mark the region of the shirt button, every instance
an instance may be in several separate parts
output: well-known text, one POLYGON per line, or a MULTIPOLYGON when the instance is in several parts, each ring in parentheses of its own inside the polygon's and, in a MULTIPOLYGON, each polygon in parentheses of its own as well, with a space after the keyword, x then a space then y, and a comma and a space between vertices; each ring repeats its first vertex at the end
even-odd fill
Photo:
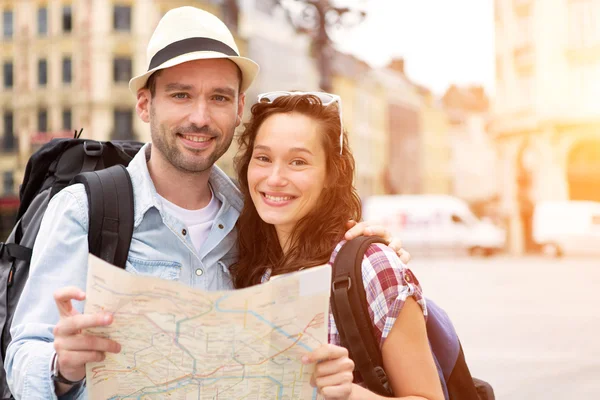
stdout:
POLYGON ((218 227, 219 229, 223 229, 224 228, 223 224, 219 224, 218 227))
POLYGON ((198 276, 201 276, 203 274, 203 270, 199 268, 195 270, 195 274, 198 276))
POLYGON ((182 230, 182 234, 183 236, 187 235, 187 230, 185 229, 182 230))

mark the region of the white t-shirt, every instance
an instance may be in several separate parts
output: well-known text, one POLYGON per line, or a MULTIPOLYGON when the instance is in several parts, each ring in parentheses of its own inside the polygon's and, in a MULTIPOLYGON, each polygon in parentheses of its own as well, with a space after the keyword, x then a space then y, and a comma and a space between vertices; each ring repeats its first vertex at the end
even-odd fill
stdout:
POLYGON ((207 206, 201 209, 195 210, 190 210, 182 208, 167 200, 159 195, 159 197, 162 202, 164 208, 172 215, 184 223, 187 227, 188 233, 197 252, 199 253, 201 247, 207 238, 221 205, 220 201, 211 191, 211 200, 207 206))

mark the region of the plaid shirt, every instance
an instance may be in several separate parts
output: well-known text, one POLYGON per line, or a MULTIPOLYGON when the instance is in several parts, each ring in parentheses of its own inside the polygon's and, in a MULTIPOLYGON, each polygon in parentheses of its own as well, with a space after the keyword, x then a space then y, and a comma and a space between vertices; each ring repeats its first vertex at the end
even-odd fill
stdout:
MULTIPOLYGON (((372 244, 365 253, 362 263, 362 276, 371 318, 375 338, 379 341, 380 349, 391 330, 407 298, 412 295, 422 309, 425 319, 427 315, 427 309, 420 284, 410 269, 403 264, 393 250, 382 244, 372 244)), ((341 346, 340 337, 331 311, 329 317, 329 330, 328 343, 341 346)), ((336 246, 328 264, 332 265, 339 250, 346 241, 342 241, 336 246)))
MULTIPOLYGON (((362 264, 362 276, 375 338, 379 341, 380 349, 391 330, 407 298, 412 295, 422 309, 425 318, 427 318, 427 309, 420 284, 410 269, 403 264, 393 250, 382 244, 372 244, 365 253, 362 264)), ((340 336, 335 323, 333 313, 329 312, 328 343, 341 346, 340 336)), ((345 241, 342 241, 337 245, 332 254, 329 262, 332 266, 338 252, 345 241)), ((261 281, 265 282, 269 280, 271 272, 269 269, 261 281)), ((359 374, 355 374, 355 382, 360 384, 362 380, 359 374)))

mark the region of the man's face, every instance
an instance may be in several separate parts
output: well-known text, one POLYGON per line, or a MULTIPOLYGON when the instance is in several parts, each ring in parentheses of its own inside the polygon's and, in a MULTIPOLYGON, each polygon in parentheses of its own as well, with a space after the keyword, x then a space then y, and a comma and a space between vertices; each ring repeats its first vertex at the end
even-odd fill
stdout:
POLYGON ((240 124, 244 103, 244 94, 240 95, 238 90, 240 82, 239 71, 233 62, 224 59, 190 61, 161 71, 156 78, 156 91, 152 98, 149 89, 143 89, 138 95, 138 111, 144 121, 150 123, 153 148, 159 151, 164 158, 178 170, 188 173, 195 173, 208 170, 228 149, 232 141, 235 128, 240 124))

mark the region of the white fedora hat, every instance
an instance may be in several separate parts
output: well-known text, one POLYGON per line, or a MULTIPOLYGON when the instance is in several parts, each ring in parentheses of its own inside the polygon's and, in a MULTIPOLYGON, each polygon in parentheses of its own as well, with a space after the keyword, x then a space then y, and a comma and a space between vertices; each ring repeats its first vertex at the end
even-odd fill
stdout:
POLYGON ((232 35, 226 25, 218 18, 212 14, 197 8, 187 6, 169 10, 159 22, 148 44, 147 51, 148 71, 131 79, 129 83, 130 90, 135 94, 146 85, 147 80, 154 72, 193 60, 222 58, 231 60, 238 66, 242 74, 241 92, 245 92, 255 78, 259 70, 258 64, 248 58, 241 57, 232 35))

